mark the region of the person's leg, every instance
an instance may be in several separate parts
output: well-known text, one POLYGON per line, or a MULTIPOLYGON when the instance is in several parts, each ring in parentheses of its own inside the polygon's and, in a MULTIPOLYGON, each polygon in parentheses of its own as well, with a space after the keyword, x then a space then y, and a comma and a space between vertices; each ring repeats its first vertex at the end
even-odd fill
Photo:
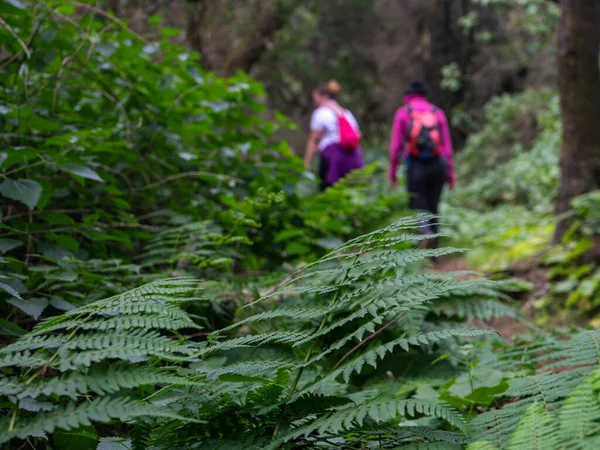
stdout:
MULTIPOLYGON (((446 179, 446 170, 443 161, 440 159, 433 164, 430 176, 430 184, 429 182, 430 190, 429 194, 430 208, 431 212, 437 216, 439 213, 439 205, 446 179)), ((439 229, 438 225, 439 219, 435 218, 432 222, 432 228, 434 233, 438 233, 439 229)), ((439 244, 439 238, 435 238, 435 248, 437 248, 439 244)))
MULTIPOLYGON (((409 209, 425 212, 431 212, 430 190, 428 176, 429 168, 427 164, 419 161, 411 161, 407 169, 407 190, 410 196, 409 201, 409 209)), ((420 227, 420 232, 425 235, 434 233, 430 223, 420 227)), ((420 242, 421 247, 430 248, 433 246, 433 240, 427 239, 420 242)))
POLYGON ((407 167, 407 175, 406 179, 407 183, 407 191, 409 194, 409 209, 413 210, 428 211, 429 209, 429 205, 426 194, 426 174, 425 167, 419 161, 411 161, 407 167))
POLYGON ((320 154, 318 175, 321 181, 320 184, 320 190, 325 191, 330 185, 327 181, 327 175, 329 168, 329 162, 326 156, 320 154))

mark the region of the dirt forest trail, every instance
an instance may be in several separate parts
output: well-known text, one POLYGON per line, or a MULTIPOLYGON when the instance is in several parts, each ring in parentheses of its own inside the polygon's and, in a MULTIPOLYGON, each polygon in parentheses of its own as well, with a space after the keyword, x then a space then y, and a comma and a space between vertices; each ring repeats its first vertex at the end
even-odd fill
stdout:
MULTIPOLYGON (((503 318, 498 318, 489 323, 477 322, 476 325, 495 330, 507 339, 511 340, 515 335, 527 333, 532 330, 527 325, 510 317, 501 317, 503 318)), ((465 257, 461 256, 457 257, 449 257, 441 258, 435 262, 434 270, 437 272, 451 272, 472 270, 471 269, 465 257)))

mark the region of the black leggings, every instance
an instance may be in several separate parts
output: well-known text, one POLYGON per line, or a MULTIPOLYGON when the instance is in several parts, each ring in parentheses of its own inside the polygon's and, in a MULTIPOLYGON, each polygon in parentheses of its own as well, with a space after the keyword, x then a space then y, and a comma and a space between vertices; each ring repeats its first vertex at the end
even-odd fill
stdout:
MULTIPOLYGON (((436 158, 431 160, 416 160, 412 159, 407 162, 407 189, 410 195, 409 208, 415 210, 419 210, 438 215, 439 209, 439 204, 443 188, 447 175, 446 167, 444 161, 440 158, 436 158)), ((421 229, 425 233, 438 233, 438 225, 437 220, 432 220, 421 229)))
POLYGON ((332 185, 328 183, 327 184, 326 178, 329 167, 329 162, 327 158, 320 154, 319 169, 318 174, 321 181, 320 184, 320 190, 323 191, 329 187, 332 185))

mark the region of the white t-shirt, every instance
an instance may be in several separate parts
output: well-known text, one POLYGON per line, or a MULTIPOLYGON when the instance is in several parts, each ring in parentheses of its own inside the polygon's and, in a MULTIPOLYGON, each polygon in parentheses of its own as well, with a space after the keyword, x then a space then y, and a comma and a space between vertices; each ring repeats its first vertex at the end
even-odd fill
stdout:
MULTIPOLYGON (((319 142, 318 147, 319 151, 323 151, 328 145, 339 143, 340 139, 338 120, 337 116, 330 106, 325 105, 317 108, 314 112, 311 119, 310 126, 311 131, 322 131, 324 132, 323 136, 319 142)), ((349 110, 344 110, 345 117, 356 130, 359 130, 359 126, 356 119, 349 110)), ((335 102, 333 105, 340 108, 335 102)))

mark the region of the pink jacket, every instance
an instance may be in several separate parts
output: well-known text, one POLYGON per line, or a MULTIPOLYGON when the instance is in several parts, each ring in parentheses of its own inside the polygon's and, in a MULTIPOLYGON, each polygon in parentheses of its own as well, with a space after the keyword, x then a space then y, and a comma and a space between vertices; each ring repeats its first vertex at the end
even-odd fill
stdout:
MULTIPOLYGON (((396 172, 400 157, 405 160, 407 156, 404 146, 404 141, 409 121, 409 114, 406 105, 410 105, 415 111, 426 110, 430 110, 435 106, 428 102, 425 97, 413 94, 405 96, 405 106, 398 109, 395 115, 391 136, 389 176, 390 180, 396 181, 396 172)), ((453 151, 449 127, 446 116, 442 110, 438 108, 437 113, 440 126, 441 138, 440 156, 445 160, 448 171, 448 181, 452 182, 456 179, 454 168, 453 151)))

